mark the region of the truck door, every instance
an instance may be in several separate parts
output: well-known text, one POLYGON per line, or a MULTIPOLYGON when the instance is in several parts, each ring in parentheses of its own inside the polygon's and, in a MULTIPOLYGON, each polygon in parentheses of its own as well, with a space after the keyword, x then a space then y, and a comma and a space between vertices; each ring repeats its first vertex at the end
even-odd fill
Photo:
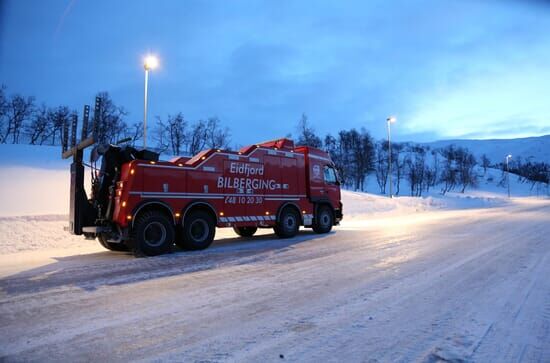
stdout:
POLYGON ((323 168, 323 177, 324 185, 322 189, 322 194, 324 194, 331 203, 334 208, 338 208, 340 199, 340 184, 337 173, 334 167, 330 165, 325 164, 323 168))

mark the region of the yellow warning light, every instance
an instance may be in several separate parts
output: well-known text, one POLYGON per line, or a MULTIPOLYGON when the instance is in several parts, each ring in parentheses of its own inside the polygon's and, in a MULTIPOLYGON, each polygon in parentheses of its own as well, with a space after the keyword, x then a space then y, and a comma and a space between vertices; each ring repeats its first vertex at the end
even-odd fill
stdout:
POLYGON ((126 220, 131 220, 132 218, 131 214, 130 216, 129 214, 126 218, 128 219, 126 220))
POLYGON ((242 152, 238 152, 239 155, 242 155, 242 152))
POLYGON ((206 158, 204 155, 202 158, 201 156, 201 160, 205 160, 206 158))
POLYGON ((179 163, 178 166, 182 167, 184 165, 181 163, 179 163))
POLYGON ((304 214, 306 214, 306 211, 304 210, 301 212, 304 214))
POLYGON ((150 161, 150 164, 154 164, 153 165, 157 163, 154 161, 150 161))
POLYGON ((117 193, 120 197, 121 196, 122 192, 120 189, 117 193))
POLYGON ((126 207, 126 201, 123 201, 122 203, 122 207, 126 207))
POLYGON ((175 217, 178 218, 179 218, 181 214, 177 212, 176 214, 175 212, 175 217))
POLYGON ((266 211, 265 214, 268 215, 271 213, 268 211, 266 211))
POLYGON ((131 169, 130 172, 131 175, 134 175, 135 174, 135 170, 133 169, 131 169))
POLYGON ((224 212, 220 212, 219 214, 220 216, 224 216, 224 212))
POLYGON ((215 150, 218 152, 221 152, 221 150, 219 149, 215 150))

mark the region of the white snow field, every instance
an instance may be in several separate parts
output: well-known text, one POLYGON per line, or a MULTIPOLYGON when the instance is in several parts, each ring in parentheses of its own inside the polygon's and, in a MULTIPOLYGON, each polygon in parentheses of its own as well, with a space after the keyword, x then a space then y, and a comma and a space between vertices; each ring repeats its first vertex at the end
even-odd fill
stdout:
POLYGON ((550 362, 550 198, 535 196, 528 186, 511 177, 514 198, 506 199, 506 189, 497 185, 501 171, 489 171, 476 190, 440 196, 435 192, 424 198, 399 197, 394 199, 367 193, 343 192, 344 222, 327 235, 318 235, 304 229, 296 238, 280 240, 267 229, 250 239, 238 238, 231 230, 219 229, 215 243, 206 251, 188 252, 175 249, 170 255, 136 259, 131 254, 106 251, 98 243, 65 233, 69 172, 58 167, 0 163, 0 361, 78 361, 325 362, 550 362))

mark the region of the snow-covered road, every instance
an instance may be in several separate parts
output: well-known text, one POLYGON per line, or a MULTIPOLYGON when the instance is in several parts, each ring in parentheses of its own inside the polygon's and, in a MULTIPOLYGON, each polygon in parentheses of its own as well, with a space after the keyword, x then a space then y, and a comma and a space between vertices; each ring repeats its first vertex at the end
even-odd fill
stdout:
POLYGON ((200 361, 307 361, 316 362, 339 361, 449 361, 550 362, 550 204, 548 200, 519 199, 513 203, 486 209, 448 210, 385 216, 366 222, 345 223, 334 232, 321 236, 305 231, 293 239, 279 240, 267 233, 249 240, 238 239, 224 231, 209 250, 198 252, 179 252, 155 258, 137 259, 127 254, 104 251, 94 245, 85 253, 68 250, 0 256, 0 360, 115 361, 141 360, 200 361))

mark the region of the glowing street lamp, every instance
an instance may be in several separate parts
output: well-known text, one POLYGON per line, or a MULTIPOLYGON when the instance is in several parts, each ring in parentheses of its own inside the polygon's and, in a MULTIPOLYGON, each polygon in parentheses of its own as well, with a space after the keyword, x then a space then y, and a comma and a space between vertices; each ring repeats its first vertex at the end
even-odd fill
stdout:
POLYGON ((395 123, 397 120, 395 116, 391 116, 386 119, 387 124, 388 142, 388 164, 389 186, 389 197, 391 198, 393 197, 392 186, 392 170, 391 149, 391 132, 390 127, 391 123, 395 123))
POLYGON ((147 120, 148 86, 148 79, 149 71, 154 69, 158 67, 159 62, 157 57, 153 55, 147 55, 144 60, 145 79, 144 92, 144 114, 143 137, 143 147, 145 150, 146 146, 147 124, 147 120))
POLYGON ((508 198, 510 198, 510 187, 509 170, 509 161, 512 157, 512 155, 510 154, 508 154, 505 159, 506 159, 506 170, 507 184, 508 194, 508 198))

